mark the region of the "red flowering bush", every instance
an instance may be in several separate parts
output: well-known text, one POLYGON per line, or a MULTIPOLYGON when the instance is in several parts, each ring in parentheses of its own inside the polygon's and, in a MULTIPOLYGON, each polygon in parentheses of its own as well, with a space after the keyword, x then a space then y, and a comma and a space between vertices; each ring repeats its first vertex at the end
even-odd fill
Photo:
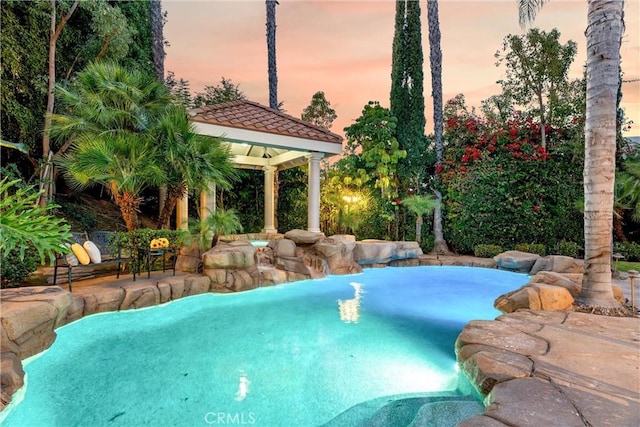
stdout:
POLYGON ((445 105, 445 159, 436 169, 444 199, 445 230, 449 241, 457 251, 470 252, 479 244, 498 244, 508 249, 521 242, 533 242, 552 247, 563 238, 580 242, 582 234, 582 214, 574 206, 582 193, 582 156, 583 146, 577 147, 575 141, 582 129, 582 120, 560 126, 545 126, 547 146, 542 148, 540 124, 530 117, 518 113, 503 122, 479 116, 467 110, 462 97, 458 96, 445 105))

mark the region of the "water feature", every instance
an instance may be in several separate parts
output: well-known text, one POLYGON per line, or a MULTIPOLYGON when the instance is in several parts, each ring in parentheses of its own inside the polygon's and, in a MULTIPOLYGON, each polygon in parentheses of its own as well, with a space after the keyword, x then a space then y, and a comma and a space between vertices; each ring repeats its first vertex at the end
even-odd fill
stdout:
POLYGON ((526 283, 527 276, 503 271, 462 267, 415 267, 366 270, 363 274, 281 285, 238 294, 208 294, 182 299, 158 307, 89 316, 57 330, 58 338, 50 349, 26 363, 27 385, 23 401, 12 407, 2 426, 63 426, 72 425, 115 426, 119 425, 188 426, 230 424, 273 426, 359 425, 384 419, 397 425, 427 410, 451 416, 456 410, 468 417, 483 410, 465 379, 457 372, 453 347, 461 328, 472 319, 491 319, 500 314, 491 306, 495 298, 526 283))

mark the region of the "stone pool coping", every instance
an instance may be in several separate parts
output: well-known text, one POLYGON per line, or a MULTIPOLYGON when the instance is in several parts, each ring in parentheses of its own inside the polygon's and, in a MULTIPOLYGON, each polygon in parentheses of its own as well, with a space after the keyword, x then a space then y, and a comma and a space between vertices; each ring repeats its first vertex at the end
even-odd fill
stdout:
MULTIPOLYGON (((457 358, 473 384, 486 395, 486 413, 463 422, 460 426, 538 426, 542 425, 585 426, 616 426, 635 425, 640 418, 640 320, 636 318, 615 318, 567 312, 520 311, 501 316, 496 321, 472 321, 464 328, 456 344, 457 358)), ((209 292, 208 277, 195 274, 155 274, 151 278, 134 282, 126 279, 101 278, 97 283, 80 287, 72 294, 57 286, 4 289, 0 292, 1 408, 5 407, 14 392, 22 386, 22 360, 49 347, 55 339, 55 329, 89 314, 151 306, 188 296, 209 292)), ((457 265, 495 268, 493 261, 471 257, 449 257, 426 255, 408 262, 404 265, 457 265)))

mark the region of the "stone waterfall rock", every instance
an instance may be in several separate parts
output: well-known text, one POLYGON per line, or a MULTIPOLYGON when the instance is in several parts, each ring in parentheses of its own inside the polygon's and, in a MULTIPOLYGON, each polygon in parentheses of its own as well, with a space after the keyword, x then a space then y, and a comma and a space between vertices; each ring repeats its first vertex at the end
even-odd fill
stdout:
POLYGON ((294 242, 298 245, 312 245, 325 238, 325 234, 321 232, 312 232, 298 229, 294 229, 285 233, 284 237, 294 242))
POLYGON ((498 255, 493 258, 498 268, 520 272, 528 273, 531 269, 536 261, 541 258, 539 254, 534 254, 518 251, 507 251, 498 255))
POLYGON ((339 275, 361 273, 362 267, 354 261, 354 252, 356 245, 355 236, 351 235, 334 235, 313 245, 313 250, 318 254, 326 259, 331 274, 339 275))

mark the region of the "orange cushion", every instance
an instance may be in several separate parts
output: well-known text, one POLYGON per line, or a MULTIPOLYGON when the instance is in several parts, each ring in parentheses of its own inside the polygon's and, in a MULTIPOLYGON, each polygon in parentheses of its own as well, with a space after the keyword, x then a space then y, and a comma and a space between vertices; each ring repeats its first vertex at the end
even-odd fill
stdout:
POLYGON ((96 263, 101 263, 101 254, 97 246, 91 241, 86 241, 84 242, 83 247, 87 253, 91 261, 91 263, 98 264, 96 263))
POLYGON ((81 265, 88 265, 91 261, 89 256, 85 249, 84 250, 83 246, 77 243, 73 243, 71 247, 73 253, 76 257, 81 265))

